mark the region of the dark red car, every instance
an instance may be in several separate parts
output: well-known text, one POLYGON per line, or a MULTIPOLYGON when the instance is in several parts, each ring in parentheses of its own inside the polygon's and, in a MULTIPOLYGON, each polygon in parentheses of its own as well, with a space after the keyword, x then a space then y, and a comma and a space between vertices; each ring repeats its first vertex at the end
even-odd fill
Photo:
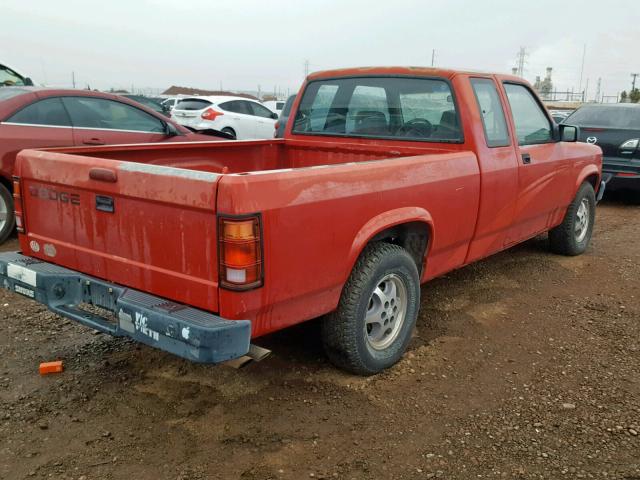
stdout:
POLYGON ((23 149, 32 148, 83 145, 126 144, 164 142, 207 141, 225 139, 225 133, 214 136, 194 133, 151 109, 124 97, 91 91, 29 87, 0 87, 0 243, 4 241, 13 230, 14 226, 12 191, 12 177, 16 154, 23 149))

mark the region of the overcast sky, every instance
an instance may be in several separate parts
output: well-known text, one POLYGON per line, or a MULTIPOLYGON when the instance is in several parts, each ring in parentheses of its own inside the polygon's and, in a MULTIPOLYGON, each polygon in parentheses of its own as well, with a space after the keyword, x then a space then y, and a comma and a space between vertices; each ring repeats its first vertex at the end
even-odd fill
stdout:
POLYGON ((638 0, 600 1, 539 0, 523 3, 515 1, 399 0, 377 2, 370 0, 287 1, 275 0, 232 0, 227 2, 208 0, 115 0, 96 2, 88 0, 0 0, 0 63, 6 63, 32 77, 37 84, 70 87, 73 70, 79 87, 106 88, 167 88, 171 84, 212 89, 232 89, 272 91, 276 85, 283 91, 296 91, 304 77, 304 62, 308 59, 311 71, 348 66, 389 65, 431 65, 432 48, 436 50, 435 66, 510 73, 521 45, 528 50, 525 77, 531 82, 549 66, 554 68, 553 79, 557 89, 579 89, 583 47, 587 45, 582 86, 588 83, 589 98, 595 94, 597 81, 600 76, 604 93, 612 95, 631 87, 631 72, 640 72, 640 8, 638 0))

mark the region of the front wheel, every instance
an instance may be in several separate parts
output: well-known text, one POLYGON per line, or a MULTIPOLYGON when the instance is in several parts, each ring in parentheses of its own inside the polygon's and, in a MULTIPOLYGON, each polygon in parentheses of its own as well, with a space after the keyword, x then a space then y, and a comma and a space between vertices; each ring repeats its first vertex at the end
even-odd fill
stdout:
POLYGON ((12 194, 4 185, 0 184, 0 244, 4 242, 14 230, 15 225, 14 206, 12 194))
POLYGON ((596 204, 595 193, 593 187, 590 183, 585 182, 580 187, 574 199, 568 208, 562 223, 549 232, 549 238, 551 250, 555 253, 570 256, 574 256, 584 253, 589 245, 593 230, 595 219, 595 212, 596 204))
POLYGON ((386 243, 375 243, 366 247, 357 262, 343 290, 337 310, 323 320, 322 331, 323 343, 329 359, 338 366, 350 372, 361 375, 371 375, 391 366, 401 358, 409 343, 416 322, 420 300, 420 288, 418 271, 412 256, 400 246, 386 243))

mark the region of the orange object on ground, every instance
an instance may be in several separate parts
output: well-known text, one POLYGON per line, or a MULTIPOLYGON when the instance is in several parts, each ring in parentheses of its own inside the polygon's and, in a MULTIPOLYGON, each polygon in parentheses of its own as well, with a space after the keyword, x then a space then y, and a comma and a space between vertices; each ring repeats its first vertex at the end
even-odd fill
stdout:
POLYGON ((62 361, 55 361, 51 362, 45 362, 40 364, 39 368, 39 372, 41 375, 45 375, 53 373, 58 373, 62 372, 64 368, 62 361))

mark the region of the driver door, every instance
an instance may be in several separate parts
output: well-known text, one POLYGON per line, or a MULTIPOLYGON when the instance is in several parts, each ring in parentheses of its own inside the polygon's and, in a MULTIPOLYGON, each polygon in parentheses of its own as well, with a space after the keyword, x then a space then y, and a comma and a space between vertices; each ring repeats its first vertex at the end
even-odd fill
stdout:
POLYGON ((517 140, 516 152, 519 163, 518 170, 518 195, 513 225, 507 236, 505 245, 507 246, 532 237, 549 229, 560 209, 565 208, 566 191, 574 186, 569 184, 570 164, 564 157, 561 144, 554 140, 552 122, 534 93, 524 84, 505 82, 503 86, 511 113, 513 135, 517 140))

